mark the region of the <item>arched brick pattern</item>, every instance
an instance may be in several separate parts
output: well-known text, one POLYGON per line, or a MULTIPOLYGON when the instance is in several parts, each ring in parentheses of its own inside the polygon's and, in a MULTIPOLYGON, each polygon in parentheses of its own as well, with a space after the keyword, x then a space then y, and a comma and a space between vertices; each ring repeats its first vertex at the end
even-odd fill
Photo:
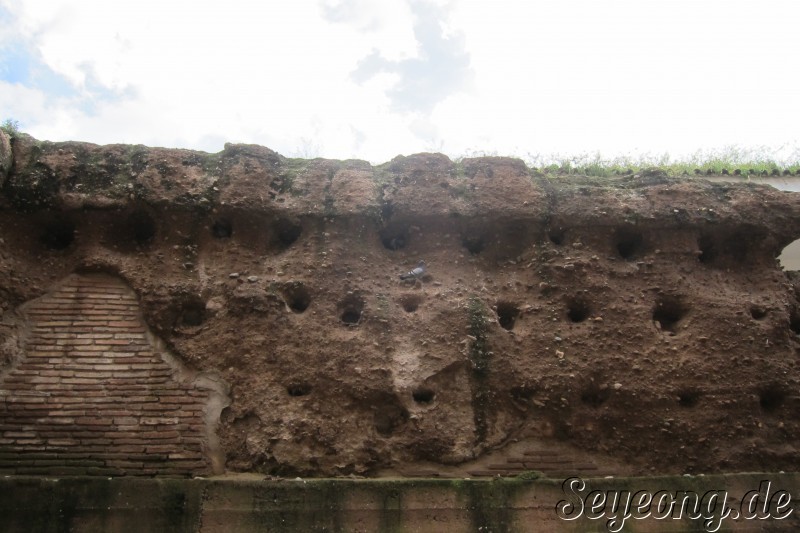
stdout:
POLYGON ((0 472, 19 474, 84 475, 189 475, 207 473, 212 470, 213 424, 213 388, 205 388, 165 352, 157 349, 141 318, 136 296, 120 279, 104 275, 71 275, 48 294, 23 306, 26 334, 23 357, 0 379, 0 472))

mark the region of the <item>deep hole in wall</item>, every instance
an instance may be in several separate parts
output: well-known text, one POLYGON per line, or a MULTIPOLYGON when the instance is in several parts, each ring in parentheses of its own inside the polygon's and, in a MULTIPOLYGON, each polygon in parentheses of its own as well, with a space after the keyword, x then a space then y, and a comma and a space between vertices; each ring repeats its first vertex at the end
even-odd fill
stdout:
POLYGON ((549 240, 554 244, 558 246, 563 245, 565 238, 565 230, 559 226, 555 228, 550 228, 547 233, 549 240))
POLYGON ((791 311, 789 319, 789 323, 791 331, 796 335, 800 335, 800 307, 794 306, 791 311))
POLYGON ((652 319, 659 324, 661 330, 669 332, 676 333, 680 322, 684 319, 689 310, 688 306, 684 303, 682 297, 671 295, 662 295, 657 299, 653 309, 652 319))
POLYGON ((202 325, 206 317, 206 306, 205 302, 199 299, 189 299, 182 302, 180 306, 179 325, 186 327, 194 327, 202 325))
POLYGON ((698 258, 701 263, 714 267, 729 267, 739 265, 755 258, 758 243, 762 242, 765 236, 761 230, 746 227, 726 232, 715 232, 702 234, 698 239, 699 254, 698 258))
POLYGON ((620 228, 616 233, 614 242, 616 250, 620 257, 626 260, 631 260, 636 258, 640 255, 643 245, 643 238, 641 233, 632 228, 620 228))
POLYGON ((595 408, 599 407, 607 401, 610 396, 610 390, 606 385, 601 386, 596 383, 591 383, 582 390, 581 395, 581 401, 582 403, 595 408))
POLYGON ((233 232, 233 227, 231 221, 227 219, 217 219, 213 224, 211 229, 213 237, 220 239, 226 239, 231 237, 233 232))
POLYGON ((393 226, 385 229, 380 232, 380 237, 382 245, 387 249, 393 251, 399 250, 404 248, 408 245, 409 239, 409 228, 406 224, 399 226, 393 226))
POLYGON ((394 206, 392 201, 388 200, 384 200, 381 205, 381 217, 383 221, 388 221, 392 216, 394 212, 394 206))
POLYGON ((352 294, 354 295, 349 295, 339 303, 340 315, 341 322, 347 325, 352 326, 358 325, 361 321, 365 303, 362 297, 352 294))
POLYGON ((518 408, 518 409, 527 410, 531 400, 536 392, 536 388, 530 385, 513 386, 509 391, 510 397, 512 404, 518 408))
POLYGON ((294 382, 289 384, 286 389, 289 396, 294 397, 299 397, 308 395, 312 391, 312 387, 309 383, 303 382, 294 382))
POLYGON ((704 264, 713 264, 717 257, 718 253, 717 247, 713 238, 709 235, 703 235, 698 240, 699 255, 698 256, 699 261, 704 264))
POLYGON ((282 218, 277 220, 274 226, 275 236, 274 245, 280 252, 288 248, 298 240, 302 233, 302 226, 288 219, 282 218))
POLYGON ((735 233, 725 237, 723 241, 723 252, 731 258, 735 263, 741 263, 747 260, 748 256, 751 252, 751 249, 749 236, 739 232, 735 233))
POLYGON ((399 301, 403 309, 408 313, 412 313, 417 311, 422 301, 422 296, 415 294, 405 294, 400 297, 399 301))
POLYGON ((154 238, 156 233, 156 223, 152 216, 142 210, 131 214, 128 219, 131 230, 131 235, 136 244, 140 246, 146 246, 150 244, 154 238))
POLYGON ((139 209, 126 215, 122 214, 114 219, 106 235, 106 239, 107 245, 114 249, 118 249, 126 252, 130 252, 149 247, 154 240, 157 232, 157 225, 155 220, 151 214, 146 211, 139 209))
POLYGON ((570 321, 574 323, 579 323, 585 321, 591 315, 591 308, 587 299, 582 296, 577 296, 569 299, 567 302, 567 316, 570 321))
POLYGON ((772 412, 776 411, 784 405, 786 395, 782 388, 776 385, 768 385, 759 390, 758 394, 759 398, 759 404, 762 410, 766 412, 772 412))
POLYGON ((429 404, 433 401, 435 396, 435 392, 431 388, 425 387, 418 387, 412 391, 412 398, 416 403, 425 404, 429 404))
POLYGON ((693 389, 685 389, 678 392, 678 403, 680 407, 688 408, 695 407, 699 401, 700 393, 693 389))
POLYGON ((308 290, 302 282, 294 282, 285 285, 282 292, 287 305, 294 313, 303 313, 309 306, 311 302, 311 296, 308 290))
POLYGON ((481 253, 485 247, 484 241, 483 237, 476 235, 466 235, 462 237, 462 246, 472 255, 477 255, 481 253))
POLYGON ((43 228, 40 237, 40 241, 42 245, 49 249, 58 251, 67 249, 74 241, 76 232, 74 223, 69 220, 61 218, 56 218, 46 223, 43 228))
POLYGON ((496 306, 496 311, 498 319, 498 322, 503 329, 510 331, 514 328, 516 321, 520 314, 519 306, 515 303, 507 301, 499 301, 496 306))
POLYGON ((750 306, 749 310, 751 317, 755 320, 761 320, 765 318, 767 314, 767 309, 762 306, 754 304, 750 306))

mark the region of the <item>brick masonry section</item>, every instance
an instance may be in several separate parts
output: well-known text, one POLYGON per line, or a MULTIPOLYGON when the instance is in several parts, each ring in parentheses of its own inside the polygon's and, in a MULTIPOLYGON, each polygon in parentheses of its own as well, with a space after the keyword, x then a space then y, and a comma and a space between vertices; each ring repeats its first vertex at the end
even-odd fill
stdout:
POLYGON ((0 380, 0 474, 184 476, 208 473, 211 466, 206 452, 208 434, 204 414, 210 392, 180 378, 178 370, 169 365, 150 343, 135 294, 120 279, 103 275, 72 275, 50 293, 24 306, 28 332, 23 356, 0 380))

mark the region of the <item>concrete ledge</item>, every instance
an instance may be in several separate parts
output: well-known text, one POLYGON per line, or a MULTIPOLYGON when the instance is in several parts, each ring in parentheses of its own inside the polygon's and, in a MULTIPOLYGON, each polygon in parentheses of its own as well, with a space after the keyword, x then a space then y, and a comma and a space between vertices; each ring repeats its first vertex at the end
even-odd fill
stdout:
POLYGON ((678 517, 675 509, 671 517, 655 518, 657 511, 653 504, 649 518, 637 517, 635 503, 630 517, 623 521, 624 531, 705 531, 721 525, 720 531, 800 531, 800 510, 796 510, 800 496, 800 474, 733 474, 711 476, 630 478, 580 480, 566 486, 564 480, 546 479, 446 480, 442 479, 366 480, 323 479, 300 480, 206 479, 60 478, 0 477, 0 523, 4 532, 137 532, 148 531, 181 532, 333 531, 356 532, 578 531, 582 532, 614 530, 608 520, 625 514, 612 506, 612 500, 625 501, 626 496, 645 493, 679 499, 693 491, 701 501, 698 518, 678 517), (742 500, 753 503, 754 515, 751 520, 733 519, 742 509, 742 500), (597 503, 600 517, 588 518, 591 503, 597 503), (731 514, 721 519, 723 492, 731 514), (561 501, 561 510, 576 519, 567 521, 556 514, 561 501), (580 516, 575 516, 581 505, 585 506, 580 516))

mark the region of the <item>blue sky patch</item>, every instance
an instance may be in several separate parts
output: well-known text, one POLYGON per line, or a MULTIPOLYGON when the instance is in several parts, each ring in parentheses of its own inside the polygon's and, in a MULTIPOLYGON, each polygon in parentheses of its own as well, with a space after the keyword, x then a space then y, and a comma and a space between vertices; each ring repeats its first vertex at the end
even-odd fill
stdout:
POLYGON ((15 43, 10 45, 6 44, 0 48, 0 80, 10 83, 41 90, 49 95, 56 97, 74 97, 79 95, 78 89, 63 76, 54 71, 41 61, 37 53, 24 45, 15 43))
MULTIPOLYGON (((101 84, 98 80, 90 63, 80 66, 85 74, 85 80, 82 87, 72 82, 65 76, 57 72, 45 63, 34 45, 12 34, 0 43, 0 80, 12 84, 16 84, 43 92, 48 98, 73 100, 72 105, 86 114, 95 114, 98 103, 118 101, 131 96, 132 90, 116 91, 101 84)), ((7 27, 12 27, 17 24, 13 16, 6 10, 0 7, 0 23, 7 27)))
POLYGON ((465 89, 472 80, 473 74, 470 64, 470 56, 464 48, 464 41, 457 37, 444 37, 441 23, 445 20, 445 13, 435 5, 425 2, 411 2, 411 6, 415 16, 414 33, 420 47, 420 57, 396 61, 386 59, 376 51, 361 60, 351 76, 355 82, 362 83, 382 72, 399 74, 399 82, 387 92, 393 107, 396 111, 430 113, 436 105, 452 94, 465 89))

